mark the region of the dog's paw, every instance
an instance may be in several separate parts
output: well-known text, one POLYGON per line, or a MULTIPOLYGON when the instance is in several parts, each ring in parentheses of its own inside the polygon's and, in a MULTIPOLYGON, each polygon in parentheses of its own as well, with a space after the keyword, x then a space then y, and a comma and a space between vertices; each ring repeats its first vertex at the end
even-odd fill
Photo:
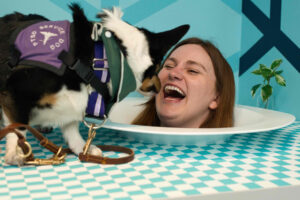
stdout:
POLYGON ((128 26, 130 26, 121 19, 121 18, 123 14, 121 10, 118 8, 114 7, 113 10, 109 10, 103 9, 103 11, 102 18, 101 16, 103 26, 108 30, 113 32, 116 34, 118 33, 124 29, 128 29, 128 26))
POLYGON ((76 143, 78 144, 69 144, 69 148, 71 149, 74 154, 79 155, 82 151, 83 153, 83 150, 85 143, 83 142, 78 143, 80 142, 76 143))
POLYGON ((6 151, 4 159, 5 163, 11 165, 17 165, 19 166, 24 165, 24 158, 23 154, 24 155, 21 149, 17 148, 13 149, 10 149, 6 151))
MULTIPOLYGON (((88 150, 88 154, 94 155, 97 156, 102 156, 102 152, 101 149, 100 149, 94 145, 90 145, 89 149, 88 150)), ((78 145, 72 146, 74 147, 69 146, 73 152, 74 153, 77 155, 78 155, 83 152, 83 151, 85 144, 83 143, 78 144, 80 143, 76 144, 78 145)))
POLYGON ((123 14, 122 10, 118 7, 113 7, 112 10, 107 9, 103 9, 103 12, 97 14, 98 19, 99 18, 102 18, 102 20, 106 20, 108 18, 114 18, 121 19, 123 15, 123 14))
POLYGON ((101 149, 100 149, 96 146, 95 145, 91 145, 88 151, 89 154, 97 156, 102 156, 102 152, 101 149))
MULTIPOLYGON (((88 154, 94 155, 97 156, 102 156, 102 152, 101 149, 100 149, 94 145, 90 145, 89 149, 88 150, 88 154)), ((78 155, 83 152, 83 150, 84 146, 75 148, 72 149, 73 153, 75 153, 77 155, 78 155)))

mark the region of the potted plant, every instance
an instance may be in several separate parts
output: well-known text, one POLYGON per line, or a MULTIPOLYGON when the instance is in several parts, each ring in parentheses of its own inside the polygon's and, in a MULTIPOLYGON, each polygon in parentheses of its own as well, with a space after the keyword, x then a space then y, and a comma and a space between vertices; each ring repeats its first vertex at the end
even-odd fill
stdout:
POLYGON ((269 99, 271 96, 273 92, 273 88, 270 84, 270 80, 275 77, 276 82, 281 86, 286 86, 286 82, 284 78, 280 74, 284 71, 282 70, 278 70, 278 69, 282 62, 282 59, 278 59, 273 61, 270 67, 268 67, 264 64, 260 64, 258 69, 257 69, 251 72, 256 75, 262 76, 263 80, 262 83, 254 85, 251 90, 251 94, 253 98, 259 89, 261 90, 261 98, 264 105, 264 108, 268 108, 269 103, 269 99))

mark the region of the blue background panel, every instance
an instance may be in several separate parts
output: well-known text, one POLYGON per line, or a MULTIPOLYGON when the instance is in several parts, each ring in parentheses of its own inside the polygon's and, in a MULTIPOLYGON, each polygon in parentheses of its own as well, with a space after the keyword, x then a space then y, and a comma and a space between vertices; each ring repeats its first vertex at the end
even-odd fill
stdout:
MULTIPOLYGON (((283 61, 281 67, 284 71, 283 75, 287 82, 287 87, 278 87, 274 82, 274 106, 272 109, 290 113, 296 116, 299 121, 300 117, 300 107, 298 103, 300 95, 297 91, 297 87, 300 83, 299 68, 300 70, 300 55, 299 51, 300 41, 300 27, 297 19, 300 17, 300 1, 296 0, 283 1, 259 0, 179 0, 93 0, 25 0, 10 0, 1 3, 0 12, 0 16, 16 11, 24 13, 36 13, 41 14, 52 20, 73 19, 67 5, 73 2, 79 2, 84 9, 86 14, 90 20, 96 20, 95 15, 103 8, 110 8, 113 6, 120 6, 124 12, 124 19, 130 23, 137 26, 146 28, 152 31, 158 32, 173 28, 182 24, 190 24, 191 28, 185 37, 197 36, 206 39, 211 40, 221 51, 232 67, 235 76, 236 88, 236 103, 247 105, 257 106, 256 99, 251 97, 250 93, 251 87, 259 81, 259 78, 250 73, 261 64, 270 65, 273 60, 281 58, 283 61), (272 46, 272 44, 262 45, 263 49, 258 49, 257 54, 261 52, 261 55, 249 55, 249 60, 245 63, 241 62, 241 58, 250 51, 255 44, 263 38, 272 40, 272 33, 271 38, 254 23, 255 20, 244 12, 243 7, 249 12, 253 14, 258 12, 263 16, 264 20, 257 20, 261 22, 270 21, 272 16, 271 13, 280 13, 273 22, 281 25, 277 30, 275 26, 270 30, 276 30, 281 31, 284 38, 280 38, 278 42, 279 46, 272 46), (294 48, 283 48, 290 46, 294 48)), ((259 18, 258 14, 253 18, 259 18)))

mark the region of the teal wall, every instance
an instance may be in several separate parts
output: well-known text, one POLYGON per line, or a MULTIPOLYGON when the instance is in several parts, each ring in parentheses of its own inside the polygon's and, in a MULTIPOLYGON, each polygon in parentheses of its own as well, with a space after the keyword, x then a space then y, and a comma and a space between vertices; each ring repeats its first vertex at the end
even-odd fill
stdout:
POLYGON ((241 51, 239 86, 239 103, 242 104, 255 106, 257 101, 255 98, 251 98, 250 93, 251 87, 263 79, 250 73, 255 69, 258 68, 259 64, 265 64, 269 66, 273 60, 281 58, 283 62, 280 67, 283 71, 282 76, 286 79, 287 87, 281 87, 276 84, 275 81, 271 82, 274 87, 273 91, 274 95, 273 101, 274 109, 277 110, 290 113, 296 116, 298 121, 300 118, 300 94, 299 90, 300 82, 300 32, 300 25, 299 21, 300 17, 300 0, 243 0, 241 51))
MULTIPOLYGON (((298 21, 294 19, 299 19, 300 1, 296 0, 277 0, 236 0, 72 0, 12 0, 8 1, 2 1, 0 9, 0 16, 15 11, 26 13, 37 13, 45 16, 52 20, 72 19, 67 4, 73 2, 79 2, 84 9, 89 19, 94 20, 97 12, 103 8, 111 7, 113 5, 121 7, 124 12, 124 19, 130 23, 137 26, 146 28, 153 31, 162 31, 183 24, 190 24, 191 28, 185 37, 197 36, 212 41, 221 51, 232 67, 235 76, 237 97, 236 102, 240 104, 251 105, 256 106, 256 100, 251 98, 250 89, 259 79, 250 73, 259 63, 270 64, 273 59, 282 58, 284 62, 281 67, 285 70, 283 74, 287 81, 287 87, 283 88, 275 87, 275 105, 274 109, 295 114, 298 120, 300 119, 300 106, 296 103, 300 100, 298 92, 296 92, 296 86, 300 84, 299 72, 294 65, 276 47, 272 47, 260 56, 251 59, 240 66, 240 60, 249 50, 264 35, 243 12, 248 1, 264 15, 267 20, 270 16, 271 2, 280 2, 280 9, 281 31, 297 46, 299 56, 300 32, 300 27, 298 21)), ((298 63, 300 59, 298 56, 298 63)))

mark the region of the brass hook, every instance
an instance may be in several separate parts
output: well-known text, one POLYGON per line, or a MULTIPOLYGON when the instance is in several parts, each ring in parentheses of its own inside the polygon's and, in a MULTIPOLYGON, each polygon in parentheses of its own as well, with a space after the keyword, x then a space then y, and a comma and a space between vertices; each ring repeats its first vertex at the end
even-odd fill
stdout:
POLYGON ((19 156, 24 159, 28 158, 31 154, 32 152, 32 148, 30 144, 26 141, 24 143, 27 147, 28 148, 28 152, 26 154, 22 154, 24 153, 20 147, 17 145, 16 147, 16 151, 18 155, 19 156), (21 153, 22 151, 23 153, 21 153))
POLYGON ((65 160, 64 160, 67 154, 66 153, 59 157, 58 155, 59 155, 62 150, 62 146, 61 145, 57 152, 58 153, 54 154, 52 158, 46 159, 41 159, 37 158, 31 161, 26 161, 26 164, 33 165, 55 165, 64 163, 65 160))
POLYGON ((96 135, 96 131, 94 127, 95 127, 95 124, 91 124, 89 128, 88 134, 88 138, 85 145, 83 149, 83 155, 86 155, 92 141, 95 137, 96 135))

